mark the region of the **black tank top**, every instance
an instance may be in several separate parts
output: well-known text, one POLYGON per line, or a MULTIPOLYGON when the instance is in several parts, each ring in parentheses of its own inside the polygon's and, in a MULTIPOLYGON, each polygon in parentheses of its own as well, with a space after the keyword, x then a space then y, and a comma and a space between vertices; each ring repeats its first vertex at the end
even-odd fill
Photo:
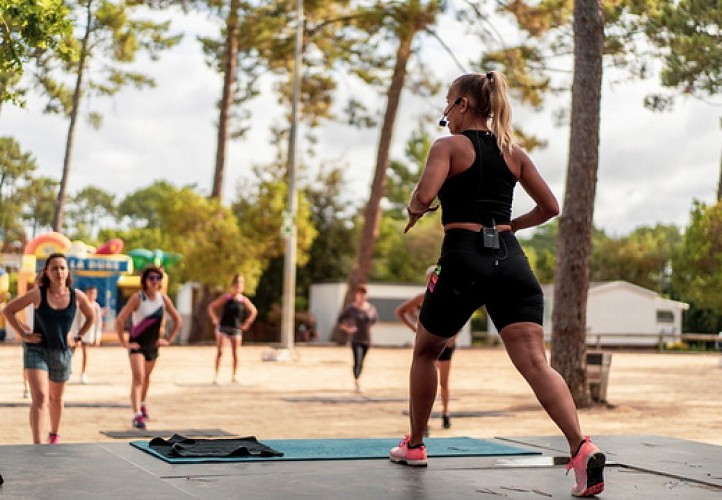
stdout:
POLYGON ((462 172, 447 178, 437 194, 442 207, 442 224, 457 222, 472 222, 491 227, 492 221, 497 225, 505 225, 510 223, 514 188, 517 180, 509 169, 498 147, 495 136, 489 131, 468 130, 461 133, 471 140, 474 147, 476 157, 471 166, 462 172))
POLYGON ((64 309, 55 309, 50 306, 47 301, 47 287, 40 286, 41 301, 39 307, 34 310, 34 319, 33 332, 42 334, 43 339, 40 345, 50 349, 59 349, 63 350, 68 349, 67 340, 67 335, 71 328, 76 314, 76 294, 74 289, 70 289, 70 298, 68 306, 64 309))
POLYGON ((234 296, 229 296, 224 305, 220 322, 220 326, 228 327, 238 329, 242 323, 245 315, 245 302, 236 300, 234 296))

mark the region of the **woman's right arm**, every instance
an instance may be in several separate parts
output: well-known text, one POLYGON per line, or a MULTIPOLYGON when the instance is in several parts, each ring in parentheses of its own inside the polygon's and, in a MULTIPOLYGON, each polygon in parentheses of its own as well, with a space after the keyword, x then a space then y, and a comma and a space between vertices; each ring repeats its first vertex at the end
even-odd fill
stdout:
POLYGON ((219 320, 217 316, 215 310, 219 307, 225 302, 226 298, 225 294, 222 294, 210 303, 207 308, 207 312, 210 319, 215 328, 217 329, 219 325, 219 320))
POLYGON ((40 293, 39 288, 36 287, 21 296, 17 297, 9 302, 2 311, 9 325, 11 326, 18 336, 26 340, 25 337, 33 332, 26 331, 28 330, 27 325, 21 324, 15 315, 20 311, 32 304, 35 308, 40 305, 40 293))
POLYGON ((408 232, 425 213, 438 209, 438 204, 432 208, 431 204, 436 197, 440 188, 449 174, 451 165, 451 159, 453 148, 453 137, 443 137, 436 140, 431 146, 424 170, 415 188, 407 207, 409 221, 403 232, 408 232))
POLYGON ((416 332, 416 323, 418 320, 418 315, 417 313, 419 305, 423 302, 424 294, 420 294, 403 303, 394 311, 401 321, 413 331, 416 332))

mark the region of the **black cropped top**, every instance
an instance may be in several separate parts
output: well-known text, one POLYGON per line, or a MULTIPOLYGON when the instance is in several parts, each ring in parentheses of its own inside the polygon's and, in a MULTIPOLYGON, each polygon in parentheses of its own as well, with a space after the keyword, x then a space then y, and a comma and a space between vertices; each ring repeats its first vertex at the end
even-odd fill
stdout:
POLYGON ((476 157, 471 166, 462 172, 447 178, 437 194, 442 208, 442 225, 457 222, 465 222, 478 223, 488 227, 494 225, 510 225, 513 193, 517 180, 509 169, 498 147, 495 136, 490 131, 468 130, 461 133, 469 138, 474 146, 476 157))

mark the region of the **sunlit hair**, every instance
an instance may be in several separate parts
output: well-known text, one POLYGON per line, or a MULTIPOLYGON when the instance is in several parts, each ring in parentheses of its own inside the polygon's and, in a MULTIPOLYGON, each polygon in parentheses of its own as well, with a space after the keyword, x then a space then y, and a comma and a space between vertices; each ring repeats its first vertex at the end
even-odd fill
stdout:
POLYGON ((154 273, 159 275, 162 279, 164 275, 163 271, 160 267, 154 266, 147 266, 143 271, 141 275, 141 279, 140 281, 142 290, 147 292, 147 284, 148 276, 154 273))
POLYGON ((489 128, 496 137, 498 146, 502 153, 511 152, 513 145, 513 138, 510 124, 511 120, 511 108, 508 96, 508 82, 502 73, 493 71, 486 74, 476 73, 465 74, 455 79, 451 87, 459 90, 454 94, 458 97, 465 97, 469 99, 470 108, 484 117, 490 120, 489 128))
MULTIPOLYGON (((56 259, 62 258, 66 263, 67 268, 67 259, 65 255, 61 253, 53 253, 46 259, 42 270, 40 276, 40 285, 47 287, 50 285, 50 279, 47 272, 52 261, 56 259)), ((67 287, 71 287, 72 283, 72 277, 68 268, 68 274, 65 283, 67 287)))

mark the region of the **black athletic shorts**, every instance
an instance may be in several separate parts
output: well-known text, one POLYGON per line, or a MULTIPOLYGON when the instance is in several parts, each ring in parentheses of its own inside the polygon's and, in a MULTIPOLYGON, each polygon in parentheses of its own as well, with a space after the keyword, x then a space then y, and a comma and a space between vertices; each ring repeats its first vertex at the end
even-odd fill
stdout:
POLYGON ((446 346, 437 359, 439 361, 450 361, 454 352, 455 348, 455 346, 446 346))
POLYGON ((445 234, 440 257, 435 271, 430 278, 420 313, 419 320, 426 330, 435 335, 448 338, 454 336, 469 319, 474 311, 485 305, 488 313, 498 331, 512 323, 523 322, 533 322, 541 325, 543 321, 543 294, 540 286, 517 239, 511 231, 499 232, 500 248, 496 250, 483 247, 482 233, 460 229, 450 229, 445 234))

